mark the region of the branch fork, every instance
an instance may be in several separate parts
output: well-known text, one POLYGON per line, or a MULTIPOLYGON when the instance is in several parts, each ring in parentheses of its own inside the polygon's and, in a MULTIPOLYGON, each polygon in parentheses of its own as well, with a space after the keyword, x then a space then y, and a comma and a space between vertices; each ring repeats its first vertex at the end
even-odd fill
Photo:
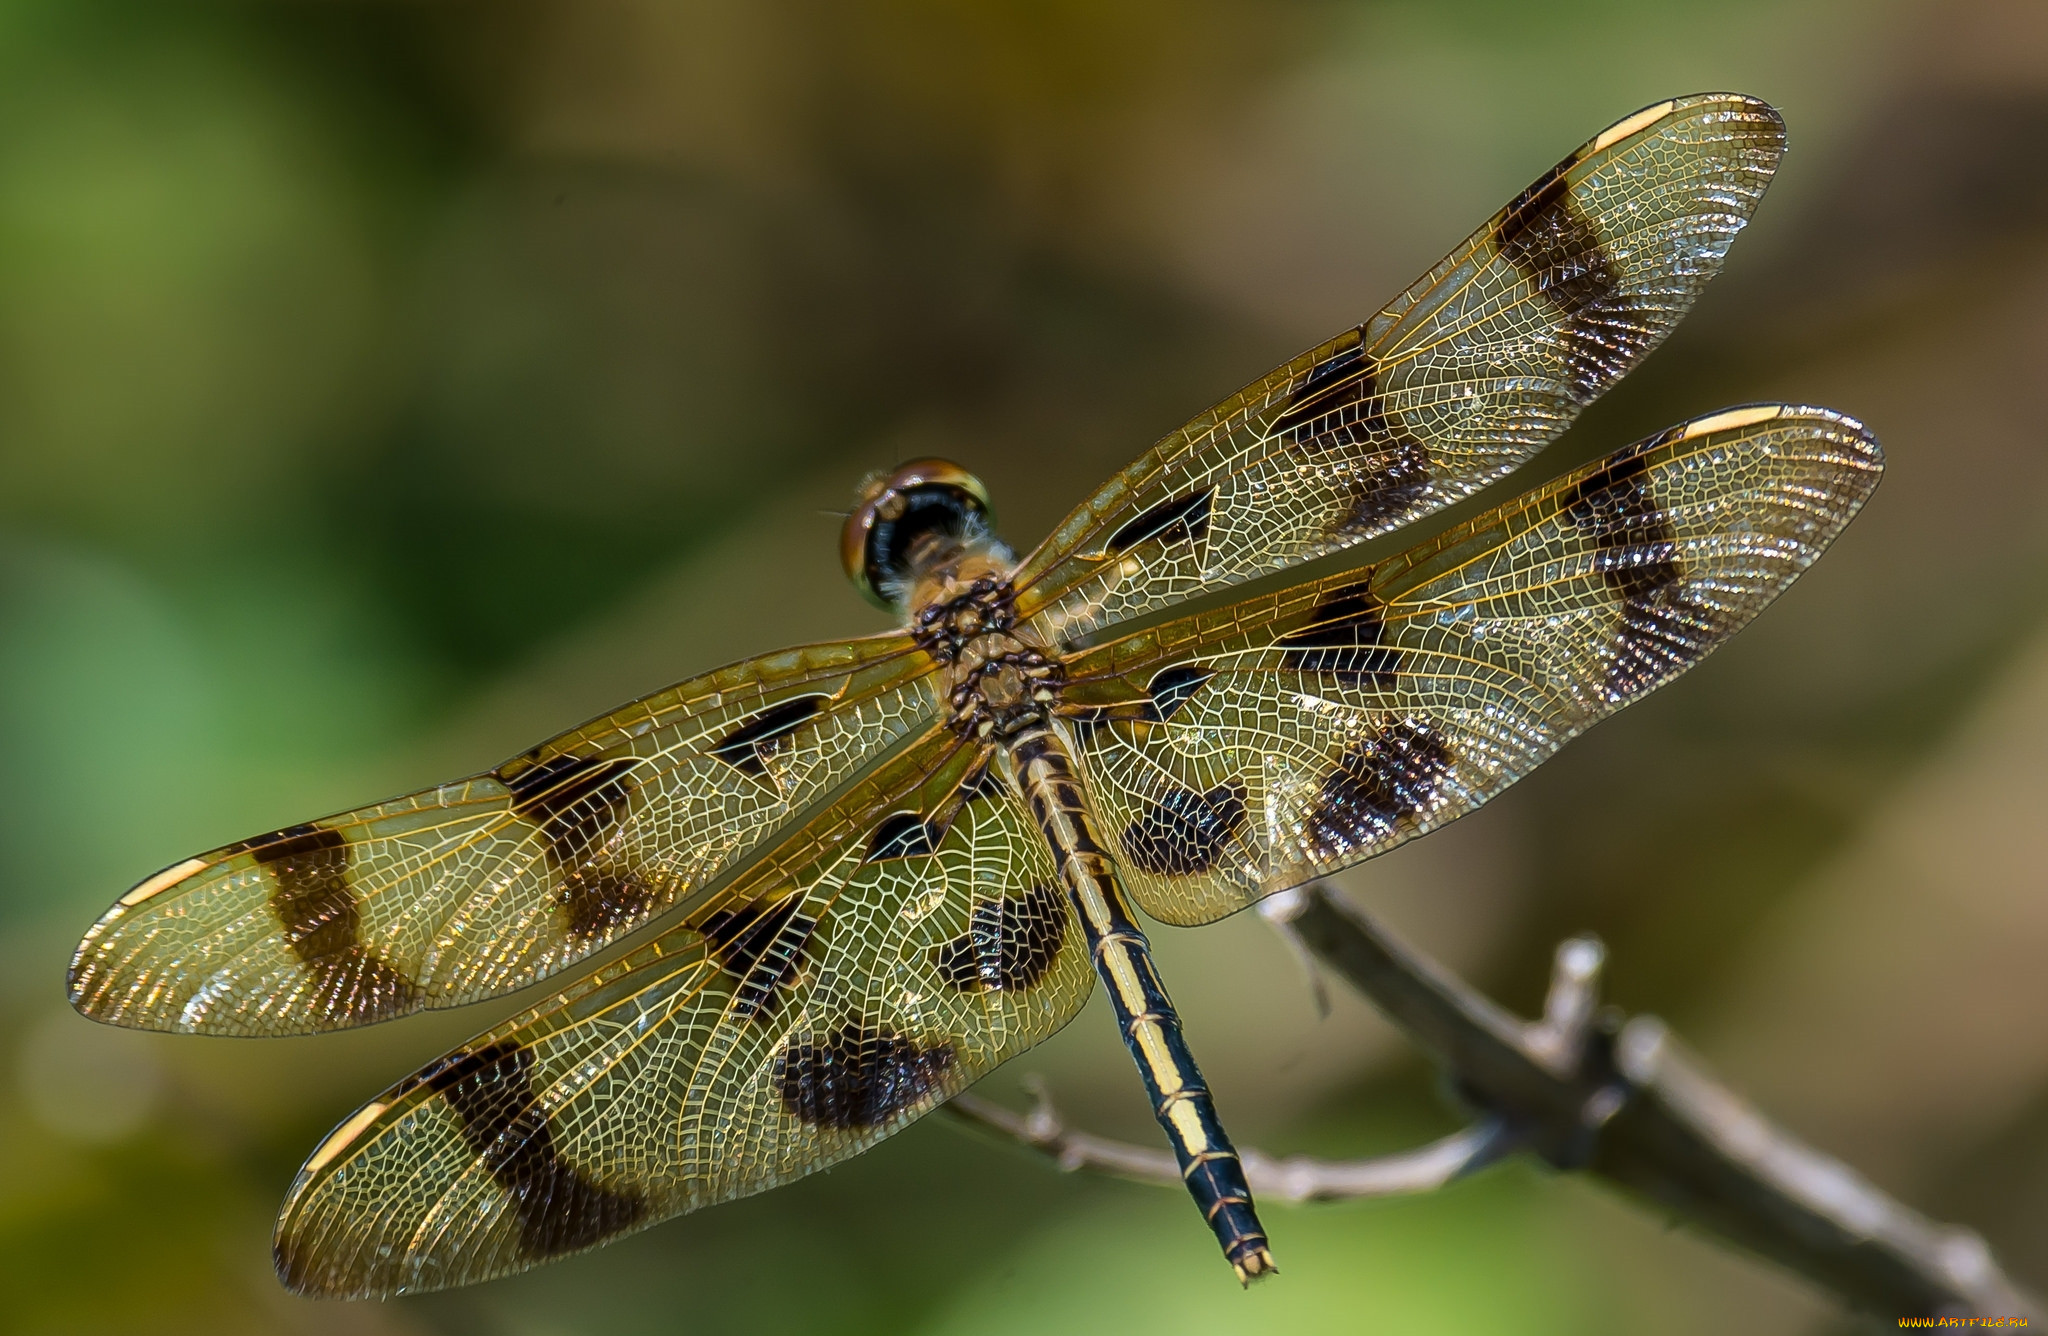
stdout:
MULTIPOLYGON (((1674 1215, 1827 1287, 1850 1305, 1887 1317, 2019 1317, 2048 1322, 2048 1307, 2007 1278, 1982 1236, 1960 1226, 1939 1224, 1890 1197, 1846 1165, 1800 1142, 1713 1078, 1659 1019, 1601 1006, 1598 988, 1607 953, 1596 937, 1579 935, 1559 944, 1541 1019, 1528 1022, 1514 1017, 1317 882, 1266 899, 1260 909, 1305 960, 1322 1010, 1320 966, 1345 978, 1434 1059, 1475 1120, 1461 1131, 1411 1151, 1344 1161, 1243 1152, 1247 1180, 1256 1196, 1301 1204, 1428 1192, 1511 1154, 1529 1152, 1560 1171, 1586 1172, 1648 1199, 1674 1215)), ((969 1093, 948 1104, 955 1115, 1040 1151, 1069 1171, 1087 1170, 1178 1188, 1181 1174, 1172 1155, 1068 1128, 1039 1084, 1025 1114, 969 1093)))

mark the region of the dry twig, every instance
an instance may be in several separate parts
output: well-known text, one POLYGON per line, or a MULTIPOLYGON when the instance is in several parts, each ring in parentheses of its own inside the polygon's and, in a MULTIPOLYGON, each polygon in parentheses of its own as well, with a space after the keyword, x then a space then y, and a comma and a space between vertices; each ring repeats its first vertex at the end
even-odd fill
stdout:
MULTIPOLYGON (((1244 1167, 1255 1194, 1298 1202, 1427 1192, 1508 1154, 1527 1152, 1562 1170, 1586 1171, 1658 1202, 1682 1221, 1711 1231, 1833 1290, 1850 1305, 1885 1316, 2018 1317, 2048 1321, 2048 1308, 2005 1276, 1982 1238, 1964 1227, 1936 1223, 1882 1192, 1847 1166, 1800 1142, 1716 1081, 1658 1019, 1600 1007, 1597 988, 1605 951, 1594 937, 1575 937, 1559 945, 1542 1020, 1523 1023, 1390 934, 1377 921, 1314 884, 1267 900, 1265 913, 1285 934, 1361 991, 1443 1068, 1459 1098, 1478 1115, 1471 1127, 1415 1151, 1354 1161, 1275 1158, 1247 1149, 1244 1167)), ((1181 1177, 1172 1155, 1068 1129, 1040 1089, 1032 1112, 1022 1115, 970 1094, 949 1105, 958 1115, 1055 1157, 1064 1169, 1087 1169, 1178 1187, 1181 1177)))
MULTIPOLYGON (((1300 1156, 1277 1159, 1256 1150, 1242 1152, 1247 1179, 1255 1195, 1298 1203, 1402 1195, 1433 1190, 1488 1161, 1499 1138, 1499 1124, 1483 1121, 1414 1151, 1358 1160, 1332 1161, 1300 1156)), ((958 1096, 947 1106, 954 1112, 1052 1156, 1067 1171, 1086 1169, 1157 1185, 1182 1186, 1184 1176, 1169 1151, 1132 1145, 1071 1130, 1061 1121, 1041 1086, 1034 1089, 1034 1107, 1024 1115, 971 1093, 958 1096)))

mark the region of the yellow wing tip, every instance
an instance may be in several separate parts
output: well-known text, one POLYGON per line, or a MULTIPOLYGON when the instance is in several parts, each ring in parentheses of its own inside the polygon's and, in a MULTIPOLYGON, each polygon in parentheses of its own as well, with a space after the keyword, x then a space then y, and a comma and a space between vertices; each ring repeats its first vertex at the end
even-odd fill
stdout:
POLYGON ((387 1103, 373 1101, 362 1108, 332 1132, 311 1155, 302 1170, 302 1175, 307 1178, 316 1175, 345 1149, 387 1109, 387 1103))
POLYGON ((132 908, 183 882, 209 866, 206 860, 195 857, 158 872, 137 885, 119 899, 118 904, 124 908, 132 908))
POLYGON ((1675 98, 1648 107, 1611 126, 1592 141, 1587 150, 1588 155, 1596 154, 1650 127, 1670 114, 1679 104, 1675 98))
POLYGON ((1581 152, 1581 158, 1589 158, 1650 129, 1679 112, 1688 112, 1707 104, 1718 103, 1736 104, 1769 118, 1782 127, 1782 117, 1771 104, 1748 94, 1721 92, 1697 94, 1665 100, 1644 108, 1617 122, 1596 136, 1581 152))
POLYGON ((1859 459, 1862 466, 1881 474, 1885 463, 1884 449, 1875 434, 1858 419, 1832 409, 1806 405, 1780 404, 1748 405, 1726 409, 1691 421, 1673 429, 1663 441, 1675 444, 1723 432, 1734 431, 1782 419, 1786 430, 1797 432, 1803 429, 1829 435, 1859 459))
POLYGON ((1786 406, 1777 404, 1743 406, 1724 410, 1688 422, 1680 430, 1678 440, 1689 440, 1717 432, 1738 429, 1777 419, 1788 411, 1786 406))

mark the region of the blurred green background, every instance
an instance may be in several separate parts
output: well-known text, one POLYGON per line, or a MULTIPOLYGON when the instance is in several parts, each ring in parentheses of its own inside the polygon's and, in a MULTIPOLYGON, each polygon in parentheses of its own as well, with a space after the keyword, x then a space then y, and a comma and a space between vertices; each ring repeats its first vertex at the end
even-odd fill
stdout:
MULTIPOLYGON (((845 1168, 502 1283, 385 1304, 310 1304, 278 1289, 267 1257, 270 1218, 303 1154, 360 1100, 510 1008, 483 1008, 323 1039, 245 1043, 120 1034, 71 1015, 61 980, 76 935, 131 882, 195 850, 480 768, 565 725, 722 660, 880 625, 837 572, 835 509, 865 470, 922 452, 954 455, 990 481, 1011 539, 1027 546, 1102 477, 1195 411, 1372 310, 1569 148, 1643 103, 1702 88, 1743 89, 1782 107, 1794 145, 1776 187, 1695 317, 1522 481, 1728 402, 1785 397, 1849 410, 1885 439, 1891 476, 1837 548, 1758 625, 1681 683, 1604 726, 1477 817, 1348 876, 1345 888, 1512 1007, 1536 1008, 1554 940, 1590 928, 1612 944, 1614 999, 1665 1015, 1764 1108, 1925 1210, 1981 1228, 2024 1283, 2048 1285, 2048 260, 2048 11, 2034 0, 1564 0, 1521 4, 1020 0, 3 1, 0 55, 0 1328, 30 1333, 1240 1332, 1824 1333, 1850 1329, 1826 1295, 1586 1183, 1508 1165, 1428 1199, 1266 1212, 1284 1275, 1244 1295, 1177 1194, 1073 1176, 935 1117, 845 1168)), ((1453 1127, 1424 1066, 1353 997, 1319 1021, 1297 964, 1250 914, 1203 931, 1156 933, 1162 964, 1239 1143, 1337 1156, 1398 1147, 1453 1127)), ((989 1082, 1008 1099, 1031 1071, 1090 1129, 1153 1141, 1140 1090, 1099 1001, 1073 1027, 989 1082)))

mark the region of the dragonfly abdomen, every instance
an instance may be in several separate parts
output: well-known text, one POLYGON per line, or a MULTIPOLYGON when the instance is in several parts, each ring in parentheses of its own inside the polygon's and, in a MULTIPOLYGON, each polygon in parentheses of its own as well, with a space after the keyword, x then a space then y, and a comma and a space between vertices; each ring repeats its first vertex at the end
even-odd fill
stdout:
POLYGON ((1107 989, 1122 1033, 1148 1091, 1157 1118, 1171 1142, 1190 1192, 1243 1283, 1276 1269, 1238 1155, 1221 1124, 1205 1082, 1182 1035, 1180 1022, 1151 958, 1147 940, 1134 921, 1110 863, 1092 832, 1071 762, 1060 738, 1041 722, 1023 729, 1008 741, 1018 782, 1053 853, 1067 894, 1081 922, 1097 973, 1107 989))

